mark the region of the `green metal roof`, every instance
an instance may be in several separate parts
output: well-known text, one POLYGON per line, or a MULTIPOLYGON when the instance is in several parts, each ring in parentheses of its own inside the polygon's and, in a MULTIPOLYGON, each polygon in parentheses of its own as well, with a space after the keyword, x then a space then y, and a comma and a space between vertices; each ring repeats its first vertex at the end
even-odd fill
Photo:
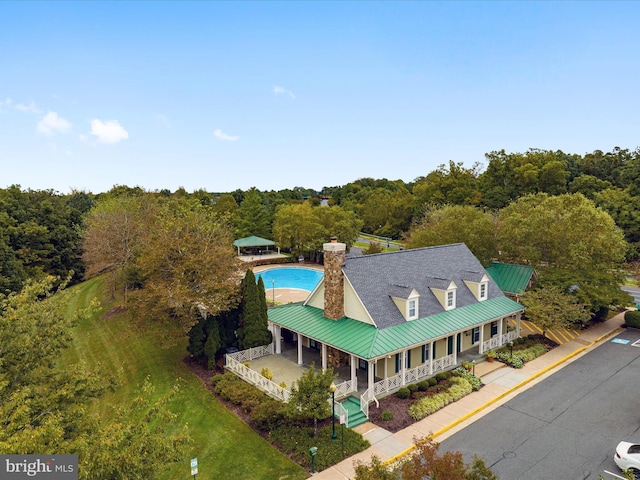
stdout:
POLYGON ((525 291, 534 273, 533 267, 520 265, 493 262, 491 266, 486 269, 487 272, 500 288, 504 292, 515 294, 520 294, 525 291))
POLYGON ((362 358, 371 359, 399 351, 409 347, 447 336, 458 331, 463 331, 489 321, 513 314, 524 309, 522 305, 506 297, 499 297, 464 307, 458 308, 383 329, 346 317, 336 321, 324 317, 322 309, 298 304, 294 304, 268 309, 269 320, 283 327, 362 358))
POLYGON ((266 239, 256 236, 250 236, 234 241, 234 246, 239 247, 243 247, 266 246, 275 245, 275 243, 271 240, 266 239))

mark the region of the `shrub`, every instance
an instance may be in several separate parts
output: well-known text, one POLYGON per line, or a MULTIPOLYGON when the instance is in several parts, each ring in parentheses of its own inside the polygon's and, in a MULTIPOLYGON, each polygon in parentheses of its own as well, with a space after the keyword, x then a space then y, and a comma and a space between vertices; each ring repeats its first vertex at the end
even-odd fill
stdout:
POLYGON ((435 377, 438 382, 444 381, 449 379, 451 375, 449 372, 438 372, 435 377))
POLYGON ((418 390, 423 392, 427 390, 429 386, 429 382, 427 380, 423 380, 419 382, 418 383, 418 390))
POLYGON ((437 385, 438 382, 436 378, 432 377, 428 379, 427 380, 427 381, 430 387, 437 385))
POLYGON ((389 421, 393 419, 393 415, 392 412, 391 412, 387 410, 387 411, 382 412, 380 418, 384 421, 389 421))
POLYGON ((402 387, 396 392, 396 396, 401 399, 404 399, 409 398, 411 392, 410 391, 407 387, 402 387))
POLYGON ((624 315, 624 317, 625 325, 629 327, 640 328, 640 311, 636 310, 628 310, 624 315))
POLYGON ((261 371, 261 375, 269 380, 271 380, 273 379, 273 375, 269 369, 270 368, 264 367, 261 371))
POLYGON ((474 375, 470 372, 463 368, 459 367, 453 371, 456 375, 466 379, 471 384, 473 391, 478 391, 482 386, 482 380, 474 375))
POLYGON ((407 387, 411 393, 418 391, 418 386, 415 384, 408 384, 407 387))
POLYGON ((473 391, 471 384, 468 380, 463 377, 455 377, 451 379, 451 385, 447 391, 424 397, 410 406, 408 412, 411 417, 415 420, 419 420, 433 413, 447 405, 467 395, 473 391))
POLYGON ((255 425, 258 428, 264 431, 271 431, 284 425, 288 424, 288 419, 284 405, 280 402, 271 398, 267 398, 265 401, 261 402, 252 409, 250 416, 251 420, 255 425))

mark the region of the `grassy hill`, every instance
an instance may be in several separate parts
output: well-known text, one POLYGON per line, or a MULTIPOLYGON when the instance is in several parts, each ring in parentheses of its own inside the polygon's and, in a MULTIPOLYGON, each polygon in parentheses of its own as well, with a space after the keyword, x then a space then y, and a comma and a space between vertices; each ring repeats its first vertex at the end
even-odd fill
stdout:
POLYGON ((92 410, 108 420, 117 421, 110 406, 128 402, 147 377, 155 387, 154 394, 160 397, 178 384, 180 391, 171 404, 171 410, 178 415, 177 428, 181 428, 186 424, 192 441, 189 454, 180 464, 157 465, 157 479, 190 479, 190 459, 198 457, 198 480, 230 478, 247 479, 305 479, 308 475, 305 470, 275 449, 219 403, 196 376, 187 369, 182 360, 186 353, 186 339, 179 327, 131 324, 119 303, 106 301, 103 296, 103 279, 95 279, 71 288, 73 295, 68 307, 69 312, 87 306, 95 297, 101 301, 102 306, 95 315, 75 328, 73 345, 62 357, 61 368, 82 361, 91 367, 99 367, 116 378, 117 386, 114 392, 108 392, 91 406, 92 410))

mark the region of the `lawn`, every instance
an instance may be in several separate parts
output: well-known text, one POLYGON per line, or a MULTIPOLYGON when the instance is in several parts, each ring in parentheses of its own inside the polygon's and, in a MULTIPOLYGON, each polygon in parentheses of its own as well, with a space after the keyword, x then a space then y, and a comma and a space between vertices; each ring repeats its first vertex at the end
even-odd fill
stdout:
POLYGON ((69 313, 85 306, 94 298, 102 300, 102 307, 96 314, 75 328, 73 345, 63 356, 61 363, 62 369, 83 359, 91 367, 99 367, 116 378, 118 387, 112 392, 108 392, 91 406, 91 411, 107 419, 113 417, 111 406, 128 402, 147 376, 155 387, 154 395, 159 397, 167 393, 176 384, 180 386, 180 391, 171 404, 171 410, 178 415, 177 429, 188 424, 188 433, 192 440, 189 453, 182 463, 158 465, 157 479, 190 478, 190 458, 198 458, 198 480, 223 478, 262 479, 303 479, 309 477, 307 472, 264 440, 222 405, 207 389, 198 378, 188 370, 182 361, 186 353, 186 339, 179 328, 132 325, 118 303, 104 300, 102 279, 95 279, 69 289, 73 294, 68 306, 69 313))

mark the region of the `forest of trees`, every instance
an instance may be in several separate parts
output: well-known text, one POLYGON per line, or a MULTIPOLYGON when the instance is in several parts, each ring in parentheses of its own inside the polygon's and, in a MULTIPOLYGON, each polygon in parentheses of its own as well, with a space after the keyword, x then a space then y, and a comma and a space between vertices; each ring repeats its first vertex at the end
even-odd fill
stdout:
MULTIPOLYGON (((64 316, 64 286, 102 275, 112 298, 122 298, 127 311, 138 321, 173 322, 189 337, 189 353, 210 367, 217 352, 230 345, 244 348, 269 343, 264 286, 237 261, 233 239, 254 235, 274 239, 281 249, 319 261, 323 244, 334 235, 351 247, 361 231, 393 238, 409 249, 464 241, 486 267, 493 261, 531 265, 539 272, 536 288, 522 298, 533 320, 550 329, 554 322, 605 318, 611 307, 630 304, 631 298, 619 288, 626 275, 637 272, 640 249, 640 151, 615 148, 610 152, 597 151, 584 155, 533 149, 523 153, 490 152, 484 165, 465 166, 454 161, 408 183, 398 180, 362 178, 341 187, 327 187, 319 192, 297 187, 279 191, 239 190, 228 192, 147 191, 139 187, 117 186, 103 193, 24 190, 17 184, 0 190, 0 417, 4 419, 0 442, 5 452, 43 451, 43 447, 81 452, 103 450, 86 471, 102 472, 101 477, 114 479, 118 468, 138 468, 108 447, 115 437, 126 436, 162 457, 176 457, 186 438, 161 431, 151 436, 145 426, 124 424, 119 432, 95 418, 81 419, 82 406, 105 388, 97 372, 76 371, 60 372, 54 362, 70 341, 69 332, 75 321, 64 316), (99 439, 94 432, 105 432, 99 439)), ((140 414, 153 420, 163 412, 164 398, 160 404, 139 404, 140 414)))

